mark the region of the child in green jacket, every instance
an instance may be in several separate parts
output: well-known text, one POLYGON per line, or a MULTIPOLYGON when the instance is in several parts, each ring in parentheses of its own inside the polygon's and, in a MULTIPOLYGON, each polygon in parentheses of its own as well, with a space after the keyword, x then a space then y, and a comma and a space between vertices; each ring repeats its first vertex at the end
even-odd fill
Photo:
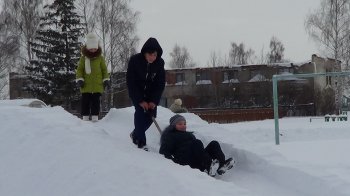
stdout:
POLYGON ((83 120, 88 121, 91 114, 91 120, 94 122, 98 121, 98 117, 100 109, 100 97, 103 92, 105 87, 110 87, 109 79, 109 75, 105 61, 104 57, 102 55, 102 51, 98 44, 99 40, 96 34, 92 33, 86 34, 86 44, 82 47, 81 52, 82 54, 80 58, 76 72, 76 80, 82 94, 81 101, 81 115, 83 116, 83 120))

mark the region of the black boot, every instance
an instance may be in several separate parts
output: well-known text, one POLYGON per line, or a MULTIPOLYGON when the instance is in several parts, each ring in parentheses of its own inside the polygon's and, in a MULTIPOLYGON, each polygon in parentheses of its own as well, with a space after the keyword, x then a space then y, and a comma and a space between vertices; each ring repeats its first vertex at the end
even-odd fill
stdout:
POLYGON ((142 142, 140 142, 137 144, 138 148, 145 150, 146 151, 148 151, 149 150, 146 144, 142 142))
POLYGON ((233 159, 234 158, 228 158, 224 163, 224 164, 217 169, 217 173, 220 175, 224 174, 226 171, 230 169, 234 166, 235 162, 233 159))
POLYGON ((136 145, 138 145, 138 141, 135 137, 134 139, 134 133, 133 130, 130 134, 130 138, 131 138, 133 143, 136 145))

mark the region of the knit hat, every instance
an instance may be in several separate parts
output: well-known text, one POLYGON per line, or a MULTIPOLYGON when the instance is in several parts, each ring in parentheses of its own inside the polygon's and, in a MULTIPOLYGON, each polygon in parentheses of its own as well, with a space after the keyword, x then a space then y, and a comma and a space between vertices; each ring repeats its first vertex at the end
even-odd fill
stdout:
POLYGON ((175 104, 181 106, 182 104, 182 100, 180 99, 175 99, 174 102, 175 104))
POLYGON ((170 125, 175 126, 178 122, 182 121, 186 121, 184 117, 180 115, 177 114, 175 115, 172 117, 171 117, 169 121, 170 125))
POLYGON ((96 34, 92 33, 88 33, 85 38, 86 38, 86 48, 89 49, 96 48, 97 50, 98 46, 99 39, 96 34))

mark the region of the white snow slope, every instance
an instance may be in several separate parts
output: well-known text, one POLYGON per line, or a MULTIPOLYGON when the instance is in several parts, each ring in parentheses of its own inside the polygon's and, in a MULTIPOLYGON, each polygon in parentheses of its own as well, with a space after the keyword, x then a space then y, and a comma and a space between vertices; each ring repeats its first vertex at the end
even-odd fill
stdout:
MULTIPOLYGON (((154 124, 147 132, 147 141, 150 148, 150 153, 135 147, 128 136, 133 127, 133 108, 112 109, 105 118, 96 123, 82 121, 59 107, 33 108, 1 104, 0 112, 0 196, 125 196, 135 195, 152 196, 168 196, 177 195, 182 196, 223 195, 258 196, 350 196, 350 159, 347 155, 350 148, 350 137, 349 122, 324 122, 321 118, 310 123, 308 118, 285 118, 280 121, 282 135, 280 145, 274 145, 274 125, 272 120, 229 124, 209 124, 192 113, 184 114, 187 120, 188 130, 195 131, 195 135, 206 144, 213 139, 218 140, 227 156, 233 156, 238 164, 223 176, 213 178, 204 173, 186 166, 180 166, 158 154, 159 144, 159 134, 154 124)), ((167 109, 159 107, 157 120, 162 128, 166 128, 169 118, 174 114, 167 109)))

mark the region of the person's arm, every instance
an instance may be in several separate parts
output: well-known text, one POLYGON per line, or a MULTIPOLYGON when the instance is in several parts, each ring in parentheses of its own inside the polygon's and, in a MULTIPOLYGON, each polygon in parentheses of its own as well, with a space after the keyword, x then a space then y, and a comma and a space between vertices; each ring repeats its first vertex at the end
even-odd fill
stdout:
POLYGON ((79 60, 78 65, 76 72, 76 81, 80 81, 78 80, 84 81, 85 69, 84 71, 85 57, 83 56, 81 56, 79 60))
POLYGON ((159 104, 161 97, 165 87, 165 74, 164 65, 164 61, 162 58, 160 61, 160 65, 161 67, 157 74, 156 75, 152 84, 152 88, 153 90, 152 94, 151 101, 152 102, 157 105, 159 104))
POLYGON ((140 104, 143 100, 142 91, 141 93, 137 87, 137 82, 135 74, 135 70, 137 67, 135 60, 135 57, 131 57, 128 64, 126 79, 129 95, 134 105, 136 105, 140 104))
POLYGON ((106 65, 104 57, 102 57, 101 64, 101 70, 103 78, 103 82, 105 81, 109 81, 110 79, 110 77, 107 69, 107 65, 106 65))
POLYGON ((173 138, 169 137, 169 134, 165 132, 164 132, 161 138, 161 145, 159 151, 159 153, 164 155, 166 158, 174 160, 172 159, 174 159, 173 155, 175 150, 175 144, 173 138))

